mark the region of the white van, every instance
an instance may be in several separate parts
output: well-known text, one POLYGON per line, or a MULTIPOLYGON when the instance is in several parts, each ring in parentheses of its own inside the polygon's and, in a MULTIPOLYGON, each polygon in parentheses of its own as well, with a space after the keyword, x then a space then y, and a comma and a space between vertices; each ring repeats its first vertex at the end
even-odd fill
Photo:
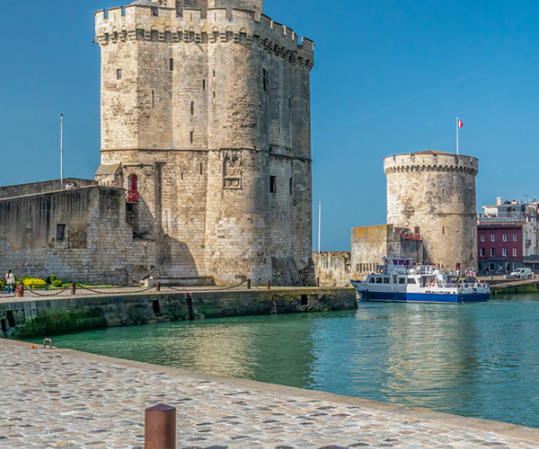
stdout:
POLYGON ((515 271, 511 273, 511 277, 515 278, 520 279, 532 278, 532 272, 530 268, 520 268, 515 271))

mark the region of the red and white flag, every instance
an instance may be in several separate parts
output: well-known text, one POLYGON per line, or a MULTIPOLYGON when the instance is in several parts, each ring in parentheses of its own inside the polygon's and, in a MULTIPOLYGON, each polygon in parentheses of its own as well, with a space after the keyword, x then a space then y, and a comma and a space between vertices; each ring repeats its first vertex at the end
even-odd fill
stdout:
POLYGON ((463 127, 463 123, 462 120, 459 119, 458 122, 458 127, 463 127))

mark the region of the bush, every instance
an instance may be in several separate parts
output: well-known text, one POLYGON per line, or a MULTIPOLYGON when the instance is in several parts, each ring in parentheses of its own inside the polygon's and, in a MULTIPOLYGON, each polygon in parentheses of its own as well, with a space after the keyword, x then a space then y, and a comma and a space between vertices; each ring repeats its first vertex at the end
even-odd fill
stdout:
POLYGON ((49 284, 53 283, 53 282, 58 279, 57 278, 55 275, 51 275, 46 278, 46 283, 49 284))
POLYGON ((5 285, 1 280, 0 282, 0 289, 2 289, 6 286, 5 285))
POLYGON ((58 280, 56 279, 52 281, 52 285, 55 287, 62 287, 63 284, 61 280, 58 280))
POLYGON ((26 287, 28 287, 32 286, 32 288, 43 288, 46 286, 46 282, 44 280, 37 278, 33 278, 25 276, 21 280, 25 286, 26 287))

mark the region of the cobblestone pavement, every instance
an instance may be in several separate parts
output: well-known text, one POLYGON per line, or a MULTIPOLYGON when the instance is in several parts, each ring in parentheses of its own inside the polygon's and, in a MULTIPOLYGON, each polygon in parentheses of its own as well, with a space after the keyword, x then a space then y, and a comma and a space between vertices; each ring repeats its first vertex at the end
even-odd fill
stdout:
POLYGON ((418 410, 364 400, 236 379, 226 379, 169 368, 90 355, 69 350, 33 348, 28 343, 0 340, 0 447, 4 449, 56 448, 73 449, 144 448, 144 409, 163 402, 177 408, 177 449, 245 449, 268 448, 282 449, 317 448, 331 444, 349 448, 539 448, 539 430, 418 410))

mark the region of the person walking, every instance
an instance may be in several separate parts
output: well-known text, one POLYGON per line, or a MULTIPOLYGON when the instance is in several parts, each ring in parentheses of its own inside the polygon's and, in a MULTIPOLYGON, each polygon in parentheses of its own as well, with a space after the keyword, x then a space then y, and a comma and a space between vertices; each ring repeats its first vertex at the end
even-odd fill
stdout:
POLYGON ((11 291, 15 292, 15 278, 11 270, 9 270, 5 277, 7 286, 8 288, 8 294, 12 292, 11 291))

